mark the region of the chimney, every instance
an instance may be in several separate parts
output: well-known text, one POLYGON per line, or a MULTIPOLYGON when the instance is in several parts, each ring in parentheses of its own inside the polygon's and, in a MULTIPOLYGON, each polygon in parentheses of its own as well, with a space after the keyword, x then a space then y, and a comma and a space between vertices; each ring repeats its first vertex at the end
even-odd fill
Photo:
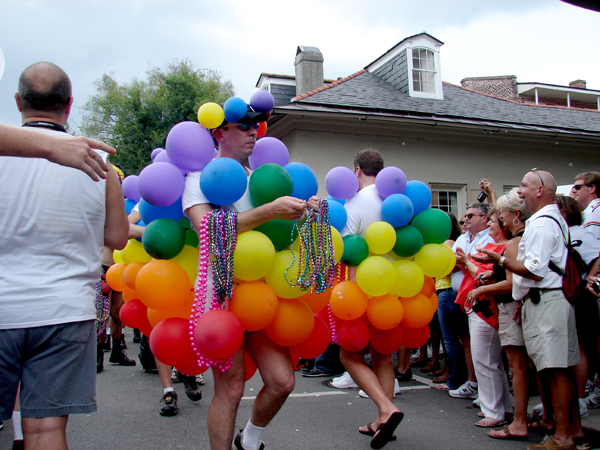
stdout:
POLYGON ((586 82, 585 80, 577 79, 579 80, 575 80, 569 83, 569 87, 574 88, 579 88, 586 89, 586 82))
POLYGON ((298 46, 295 61, 296 87, 296 95, 300 95, 320 87, 324 86, 323 64, 324 58, 318 47, 298 46))

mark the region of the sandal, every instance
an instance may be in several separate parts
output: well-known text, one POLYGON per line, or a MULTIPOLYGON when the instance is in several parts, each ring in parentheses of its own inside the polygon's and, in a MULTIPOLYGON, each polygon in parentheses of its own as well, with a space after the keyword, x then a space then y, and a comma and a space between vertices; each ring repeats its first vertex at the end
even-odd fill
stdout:
POLYGON ((489 432, 488 436, 495 439, 506 440, 514 440, 523 441, 528 439, 528 435, 515 435, 511 433, 507 424, 503 428, 492 430, 489 432))
POLYGON ((502 427, 502 426, 506 425, 506 421, 502 420, 503 421, 490 418, 484 418, 479 421, 475 423, 475 426, 486 428, 502 427))
MULTIPOLYGON (((366 431, 359 428, 359 433, 369 436, 374 436, 377 430, 377 426, 373 423, 369 423, 364 427, 367 429, 366 431)), ((393 441, 397 439, 396 435, 392 435, 389 440, 389 441, 393 441)))
POLYGON ((420 372, 425 373, 430 373, 436 371, 440 369, 439 364, 435 364, 430 361, 424 366, 424 367, 420 369, 420 372))
POLYGON ((400 412, 393 412, 390 416, 386 422, 378 425, 376 432, 370 444, 371 448, 376 450, 384 447, 391 439, 393 433, 404 417, 404 413, 400 412))
POLYGON ((437 384, 442 383, 447 383, 449 380, 449 376, 447 375, 443 375, 433 379, 432 382, 437 384))
POLYGON ((444 369, 441 369, 431 372, 428 373, 428 376, 433 377, 439 377, 443 375, 447 374, 446 368, 442 368, 444 369))
POLYGON ((555 429, 546 425, 542 423, 543 418, 539 416, 535 415, 527 415, 527 426, 530 430, 545 434, 553 435, 555 430, 555 429))
POLYGON ((420 359, 418 358, 411 361, 410 360, 409 367, 423 367, 428 364, 428 361, 425 359, 420 359))

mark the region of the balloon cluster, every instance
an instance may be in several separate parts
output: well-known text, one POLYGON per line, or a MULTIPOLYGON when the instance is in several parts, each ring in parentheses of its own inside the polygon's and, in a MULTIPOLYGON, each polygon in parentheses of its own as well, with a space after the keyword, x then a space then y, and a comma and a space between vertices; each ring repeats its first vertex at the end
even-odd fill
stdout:
MULTIPOLYGON (((344 271, 337 272, 339 283, 319 294, 315 287, 306 291, 289 281, 299 275, 298 251, 301 247, 295 222, 275 219, 239 235, 233 256, 234 288, 226 309, 214 309, 201 316, 194 330, 190 330, 190 317, 194 317, 194 286, 198 264, 198 237, 182 213, 181 199, 186 173, 201 170, 200 189, 212 204, 224 206, 237 202, 248 188, 252 204, 258 206, 288 195, 307 200, 318 193, 318 180, 311 168, 300 162, 289 162, 289 153, 284 143, 272 137, 259 138, 248 161, 253 171, 248 181, 245 170, 238 162, 228 158, 217 158, 209 130, 226 122, 236 122, 246 114, 247 104, 235 96, 222 107, 213 103, 203 104, 198 113, 199 123, 183 122, 174 126, 168 134, 166 148, 152 151, 153 162, 139 174, 124 178, 123 190, 128 211, 137 202, 145 231, 140 241, 132 239, 123 251, 115 253, 115 263, 107 273, 107 281, 114 290, 122 291, 126 302, 121 310, 121 319, 125 325, 139 329, 150 338, 150 346, 159 360, 191 375, 204 372, 209 367, 200 365, 190 342, 190 332, 203 353, 209 358, 226 359, 237 351, 243 340, 243 331, 262 331, 264 338, 289 348, 293 357, 313 358, 322 353, 333 338, 345 349, 360 350, 370 342, 381 353, 391 353, 403 345, 414 349, 427 341, 429 334, 428 325, 437 307, 433 277, 444 277, 454 268, 454 252, 442 244, 449 236, 451 224, 447 214, 431 207, 431 191, 420 181, 408 181, 400 168, 386 167, 376 177, 376 188, 383 200, 381 213, 383 221, 372 224, 364 235, 347 235, 342 239, 340 232, 346 225, 347 217, 343 203, 358 191, 357 177, 349 168, 333 168, 325 178, 332 242, 336 262, 356 268, 356 281, 345 280, 344 271)), ((250 104, 255 111, 269 112, 273 105, 272 95, 264 90, 253 94, 250 104)), ((246 354, 247 378, 256 370, 246 354)))

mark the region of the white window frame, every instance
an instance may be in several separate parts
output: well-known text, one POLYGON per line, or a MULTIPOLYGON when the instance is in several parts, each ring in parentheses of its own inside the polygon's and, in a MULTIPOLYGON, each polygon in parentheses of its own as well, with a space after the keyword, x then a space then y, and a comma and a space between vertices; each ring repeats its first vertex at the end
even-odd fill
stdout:
MULTIPOLYGON (((467 197, 467 186, 463 184, 437 183, 429 183, 430 188, 432 192, 450 192, 456 194, 456 211, 450 210, 457 217, 458 221, 466 211, 467 197)), ((439 201, 437 206, 433 204, 433 198, 432 200, 432 206, 430 207, 439 209, 439 201)))
POLYGON ((409 80, 408 81, 409 95, 412 97, 416 97, 436 99, 443 99, 443 96, 440 67, 441 67, 440 60, 439 50, 433 49, 424 45, 420 45, 407 48, 408 76, 409 80), (423 73, 433 73, 434 79, 434 85, 435 93, 428 92, 416 91, 414 88, 414 75, 415 71, 423 73), (413 50, 425 50, 432 53, 434 67, 433 71, 419 68, 415 69, 413 62, 413 50))

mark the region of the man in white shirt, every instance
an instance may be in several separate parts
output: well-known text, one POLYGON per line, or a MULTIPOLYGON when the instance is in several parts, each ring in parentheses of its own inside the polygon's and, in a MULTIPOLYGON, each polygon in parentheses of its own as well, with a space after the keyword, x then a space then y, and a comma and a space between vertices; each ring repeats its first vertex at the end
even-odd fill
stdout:
POLYGON ((597 239, 600 239, 600 199, 597 194, 600 192, 600 172, 586 172, 575 176, 574 185, 569 195, 577 201, 583 213, 583 227, 588 231, 594 234, 597 239))
POLYGON ((513 273, 513 298, 523 302, 522 315, 523 330, 527 351, 535 365, 543 384, 542 396, 544 411, 543 425, 551 429, 553 412, 556 428, 555 435, 543 444, 532 444, 527 449, 548 448, 575 450, 574 440, 585 437, 581 426, 576 382, 571 368, 580 361, 575 322, 574 309, 565 297, 562 287, 562 277, 548 267, 551 261, 564 271, 568 251, 563 241, 568 229, 555 202, 556 182, 549 172, 533 171, 525 174, 518 192, 526 207, 534 215, 527 220, 525 232, 519 244, 519 251, 517 259, 506 258, 495 253, 487 252, 497 262, 513 273))

